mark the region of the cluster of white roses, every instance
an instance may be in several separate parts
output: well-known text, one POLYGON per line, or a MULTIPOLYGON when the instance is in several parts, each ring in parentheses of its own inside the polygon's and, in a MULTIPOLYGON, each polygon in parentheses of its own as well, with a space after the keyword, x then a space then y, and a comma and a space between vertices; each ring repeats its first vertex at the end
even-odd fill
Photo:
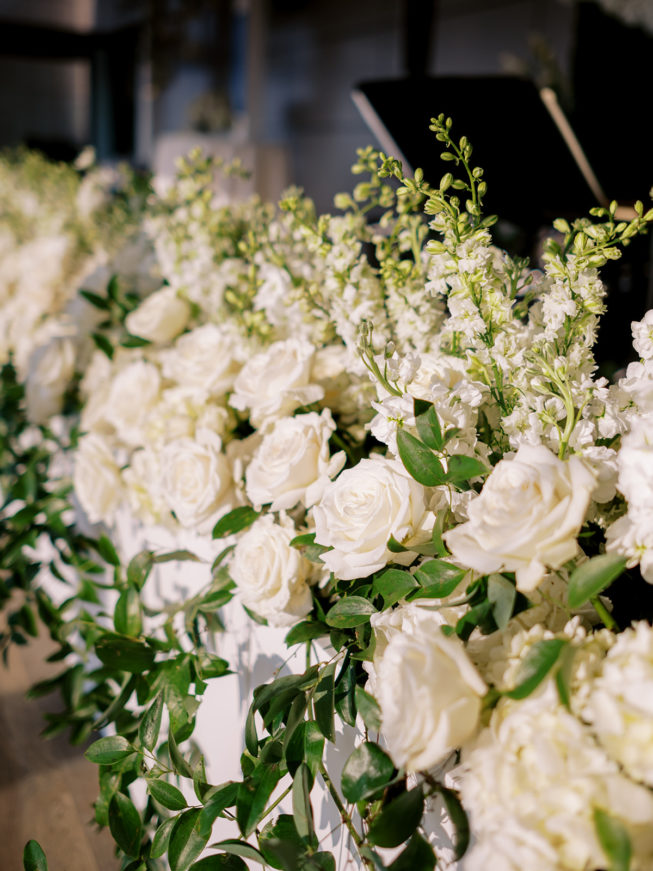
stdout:
MULTIPOLYGON (((209 163, 185 162, 176 186, 152 198, 141 239, 152 256, 112 261, 112 269, 144 299, 123 320, 130 342, 97 349, 83 369, 79 442, 74 457, 74 491, 89 520, 111 527, 119 513, 131 512, 136 521, 207 539, 218 521, 235 509, 250 509, 250 524, 228 541, 227 571, 245 608, 274 626, 290 626, 348 595, 348 583, 368 597, 375 651, 368 664, 368 687, 379 703, 385 744, 396 766, 427 781, 461 754, 449 776, 471 818, 473 838, 463 869, 594 871, 608 866, 597 813, 625 828, 634 871, 653 862, 653 708, 653 631, 644 622, 621 633, 591 630, 598 615, 589 605, 573 613, 566 600, 570 576, 589 559, 578 541, 589 520, 597 549, 615 552, 653 583, 653 311, 632 327, 639 360, 616 386, 596 377, 591 348, 604 295, 597 268, 653 216, 618 225, 607 211, 605 225, 558 223, 570 244, 549 250, 541 270, 531 270, 495 247, 478 209, 480 175, 473 173, 466 213, 448 192, 452 178, 424 194, 438 240, 427 241, 425 223, 399 209, 371 230, 356 197, 341 199, 345 215, 316 217, 309 202, 292 191, 279 212, 257 201, 226 204, 214 193, 209 163), (515 694, 528 653, 547 640, 560 644, 560 659, 524 695, 515 694), (379 595, 375 579, 390 565, 406 585, 400 595, 379 595), (423 580, 431 575, 448 588, 440 594, 423 580), (366 257, 365 244, 376 245, 377 266, 366 257)), ((59 335, 36 356, 26 398, 43 419, 57 409, 52 382, 65 383, 80 359, 59 335)), ((604 621, 609 617, 606 604, 590 596, 604 621)), ((377 205, 389 205, 391 193, 379 193, 377 205)), ((367 150, 358 165, 361 173, 372 158, 367 150)), ((462 143, 455 159, 467 160, 462 143)))
POLYGON ((78 295, 80 288, 103 292, 112 274, 120 273, 134 291, 142 295, 153 290, 148 244, 138 229, 142 203, 133 186, 129 171, 102 169, 88 164, 92 156, 83 153, 76 167, 51 163, 37 153, 27 152, 0 157, 0 362, 14 361, 20 380, 27 384, 27 414, 34 423, 45 423, 61 410, 63 396, 77 371, 86 367, 92 344, 89 336, 101 319, 97 311, 78 295))

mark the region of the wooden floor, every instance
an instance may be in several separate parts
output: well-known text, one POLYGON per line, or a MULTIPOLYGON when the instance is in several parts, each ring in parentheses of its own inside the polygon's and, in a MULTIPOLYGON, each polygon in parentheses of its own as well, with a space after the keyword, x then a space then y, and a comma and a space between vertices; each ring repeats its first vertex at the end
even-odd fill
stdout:
POLYGON ((8 670, 0 664, 0 871, 23 871, 22 854, 25 843, 31 838, 37 839, 45 851, 50 871, 117 871, 119 864, 113 853, 113 841, 107 830, 99 831, 93 822, 92 802, 97 794, 97 767, 83 758, 83 748, 69 746, 65 735, 46 741, 39 734, 44 727, 43 712, 57 708, 54 697, 28 701, 24 695, 32 683, 52 676, 61 670, 61 664, 47 664, 44 659, 50 651, 49 640, 38 638, 27 647, 11 649, 8 670))

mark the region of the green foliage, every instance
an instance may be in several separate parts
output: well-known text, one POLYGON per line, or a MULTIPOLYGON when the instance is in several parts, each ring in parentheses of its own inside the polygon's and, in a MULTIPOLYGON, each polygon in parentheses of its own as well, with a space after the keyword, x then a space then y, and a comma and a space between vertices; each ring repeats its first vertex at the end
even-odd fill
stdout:
POLYGON ((595 808, 593 816, 595 829, 600 843, 608 862, 607 871, 630 871, 632 848, 627 829, 623 823, 599 808, 595 808))
POLYGON ((45 854, 38 842, 34 840, 29 840, 25 846, 23 853, 23 867, 24 871, 48 871, 48 866, 45 854))
POLYGON ((594 598, 622 574, 626 565, 626 560, 623 556, 613 553, 607 553, 593 557, 576 568, 570 576, 567 596, 570 609, 577 609, 583 606, 589 600, 594 598))

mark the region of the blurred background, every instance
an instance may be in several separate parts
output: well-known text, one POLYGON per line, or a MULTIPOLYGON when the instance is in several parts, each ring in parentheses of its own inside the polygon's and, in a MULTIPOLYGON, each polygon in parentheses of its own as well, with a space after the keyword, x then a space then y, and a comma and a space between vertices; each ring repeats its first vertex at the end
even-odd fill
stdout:
MULTIPOLYGON (((649 83, 653 16, 649 0, 383 0, 83 0, 0 0, 0 147, 25 143, 55 158, 73 158, 85 144, 93 144, 101 162, 125 158, 140 166, 170 173, 174 157, 196 142, 219 153, 238 154, 255 172, 255 185, 263 195, 275 196, 289 181, 303 186, 321 210, 331 209, 334 192, 349 187, 349 170, 356 147, 369 143, 372 135, 350 95, 360 82, 450 77, 520 75, 554 89, 608 197, 645 197, 653 181, 642 124, 641 88, 649 83), (628 161, 616 152, 628 136, 628 161)), ((501 122, 509 135, 518 134, 535 176, 542 156, 529 107, 511 104, 501 122)), ((429 91, 425 117, 444 111, 445 87, 429 91)), ((498 86, 489 100, 499 106, 509 100, 498 86)), ((486 143, 476 143, 481 163, 486 143)), ((576 183, 565 177, 563 188, 576 183)))

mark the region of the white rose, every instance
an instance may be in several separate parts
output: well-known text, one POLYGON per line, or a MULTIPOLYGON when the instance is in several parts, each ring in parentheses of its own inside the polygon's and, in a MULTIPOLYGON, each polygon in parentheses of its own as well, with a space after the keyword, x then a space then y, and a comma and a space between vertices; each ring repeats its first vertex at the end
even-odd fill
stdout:
POLYGON ((410 477, 397 462, 381 457, 372 457, 343 472, 336 480, 328 485, 321 500, 313 509, 317 542, 333 549, 322 554, 322 560, 339 579, 353 579, 370 575, 391 561, 407 564, 413 560, 414 554, 408 553, 392 554, 386 547, 391 536, 407 547, 418 538, 430 517, 426 510, 424 488, 410 477))
POLYGON ((143 437, 143 428, 151 411, 158 402, 160 397, 161 380, 158 368, 151 363, 142 360, 138 360, 129 364, 118 373, 112 382, 107 395, 104 417, 115 429, 120 439, 130 445, 139 445, 143 437))
POLYGON ((230 400, 232 407, 241 411, 249 410, 251 423, 258 428, 266 422, 289 414, 298 407, 319 401, 324 396, 324 389, 318 385, 308 383, 315 349, 309 342, 296 339, 289 340, 274 343, 265 351, 256 355, 246 363, 234 382, 234 392, 230 400))
POLYGON ((514 458, 500 461, 489 476, 479 496, 469 504, 467 522, 445 533, 444 538, 455 559, 464 565, 483 573, 515 570, 518 589, 525 592, 533 591, 545 575, 547 567, 558 568, 576 555, 578 548, 576 539, 583 522, 595 482, 594 474, 580 458, 573 456, 565 461, 558 459, 546 446, 521 446, 514 458))
POLYGON ((246 477, 247 496, 253 504, 259 506, 270 503, 273 511, 291 508, 301 501, 308 507, 314 504, 320 497, 325 486, 342 468, 346 459, 344 452, 340 452, 331 457, 328 441, 335 428, 330 411, 325 409, 322 414, 310 413, 279 420, 274 427, 264 438, 247 470, 246 477))
POLYGON ((130 334, 143 338, 156 343, 167 343, 180 334, 185 328, 190 317, 190 308, 187 302, 179 297, 174 289, 170 287, 165 287, 149 296, 132 312, 125 318, 125 325, 130 334))
POLYGON ((195 439, 183 438, 168 442, 161 452, 160 459, 162 471, 162 494, 168 506, 182 526, 193 529, 201 534, 209 532, 219 516, 233 507, 233 483, 230 466, 221 449, 221 440, 216 434, 206 430, 198 430, 195 439))
POLYGON ((126 490, 127 499, 133 512, 149 523, 157 523, 164 519, 172 519, 167 517, 168 509, 162 490, 162 477, 160 455, 155 451, 146 448, 137 450, 132 454, 129 465, 122 473, 122 477, 126 490))
POLYGON ((311 571, 311 564, 289 543, 297 533, 291 523, 286 527, 275 523, 269 514, 257 520, 240 538, 234 552, 229 573, 238 587, 244 605, 274 626, 290 626, 309 613, 312 606, 312 599, 307 580, 311 571))
POLYGON ((73 376, 75 367, 75 350, 73 342, 68 338, 54 338, 46 345, 38 349, 30 359, 26 385, 26 395, 27 415, 30 421, 37 424, 45 423, 49 418, 61 411, 63 396, 73 376))
POLYGON ((162 370, 165 377, 177 382, 187 388, 194 388, 210 395, 221 395, 232 389, 234 381, 242 365, 239 358, 240 348, 237 338, 229 332, 213 324, 206 324, 180 337, 172 348, 162 354, 162 370))
POLYGON ((377 668, 376 690, 382 716, 382 731, 395 764, 411 771, 425 770, 436 765, 471 737, 478 727, 483 697, 487 691, 486 685, 467 656, 462 642, 455 636, 445 636, 435 621, 424 623, 420 621, 411 635, 396 633, 391 636, 377 668))
POLYGON ((74 461, 73 483, 76 495, 91 523, 101 522, 110 523, 121 500, 122 492, 120 473, 112 452, 106 440, 97 434, 90 434, 80 438, 74 461))

